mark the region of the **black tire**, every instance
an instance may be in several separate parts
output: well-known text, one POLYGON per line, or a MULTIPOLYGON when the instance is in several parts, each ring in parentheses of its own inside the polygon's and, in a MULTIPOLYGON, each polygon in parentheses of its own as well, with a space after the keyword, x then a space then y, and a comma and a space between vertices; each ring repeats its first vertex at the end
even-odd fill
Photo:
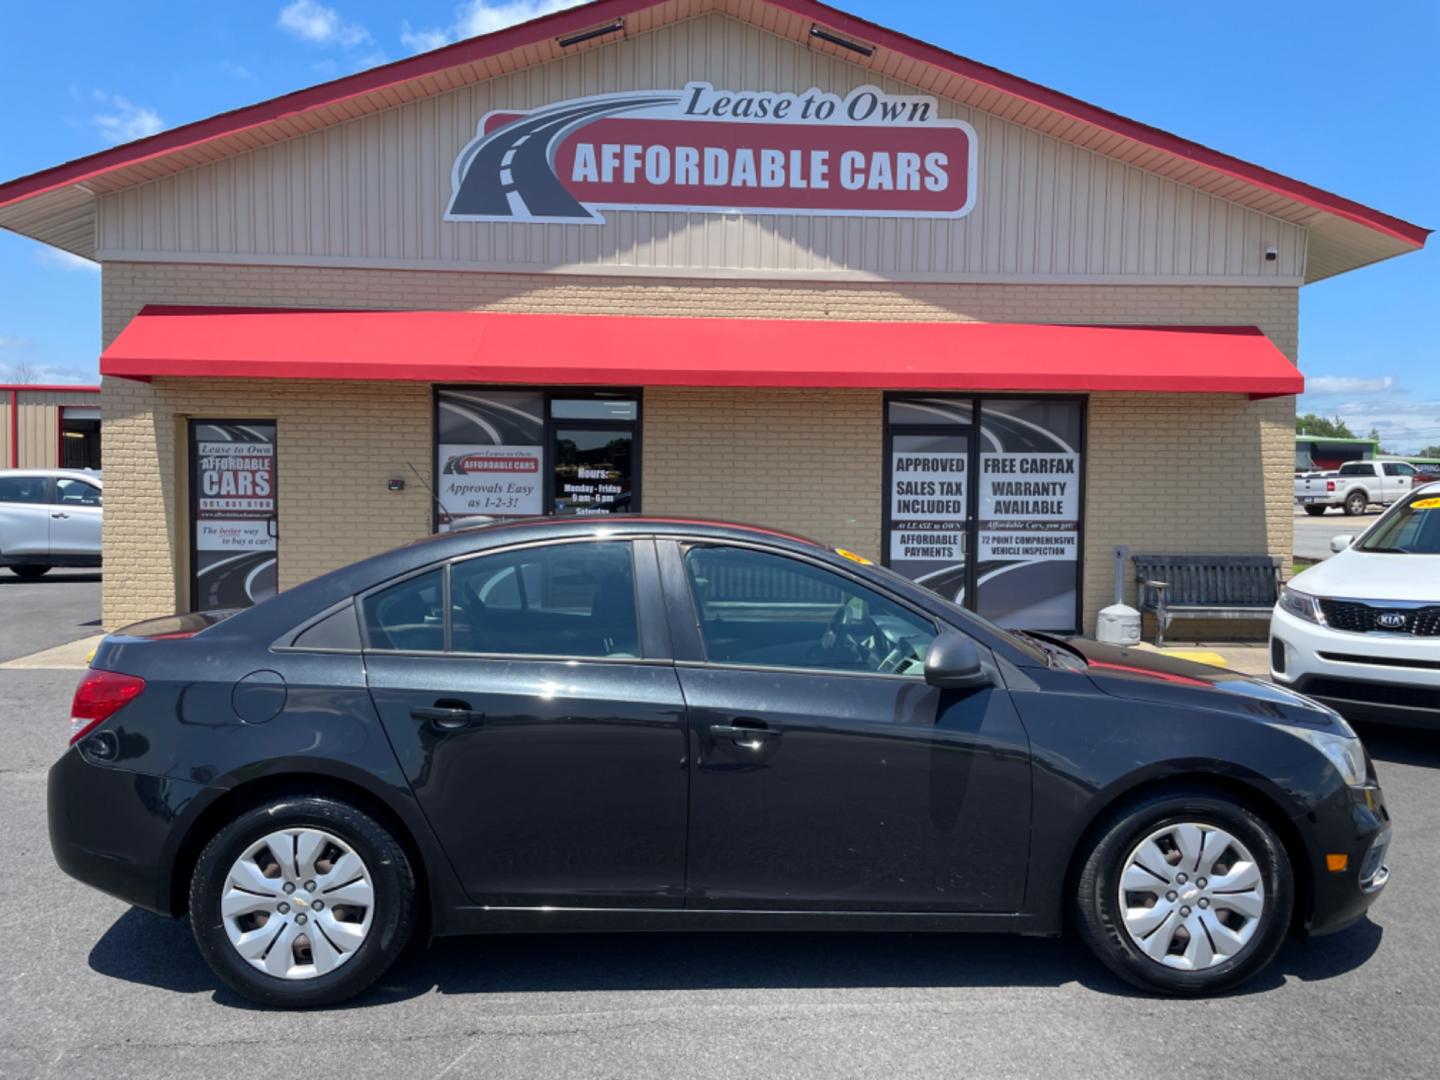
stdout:
POLYGON ((251 1002, 294 1009, 331 1005, 363 992, 386 972, 402 952, 415 925, 416 885, 409 861, 396 839, 379 823, 356 808, 328 796, 296 795, 278 798, 240 814, 213 837, 199 856, 191 881, 189 904, 193 933, 202 956, 224 983, 251 1002), (349 845, 368 867, 374 890, 374 913, 368 935, 349 958, 332 971, 304 979, 290 980, 259 971, 241 956, 228 937, 219 907, 231 867, 253 843, 278 829, 300 826, 319 828, 349 845))
POLYGON ((1347 496, 1344 505, 1344 513, 1348 516, 1358 516, 1365 513, 1369 505, 1368 494, 1358 491, 1347 496))
POLYGON ((1311 516, 1321 516, 1325 513, 1327 508, 1323 505, 1307 505, 1303 507, 1305 513, 1311 516))
POLYGON ((48 565, 23 564, 10 566, 11 571, 20 578, 30 580, 37 579, 48 573, 53 568, 48 565))
POLYGON ((1266 822, 1238 802, 1222 794, 1197 788, 1152 795, 1122 807, 1104 821, 1081 869, 1076 896, 1077 925, 1085 942, 1108 968, 1130 984, 1149 991, 1181 996, 1195 996, 1221 992, 1235 987, 1266 967, 1284 942, 1291 920, 1295 894, 1292 868, 1282 842, 1266 822), (1170 823, 1191 822, 1222 827, 1248 848, 1261 873, 1266 902, 1252 937, 1235 955, 1213 966, 1196 972, 1172 968, 1146 955, 1132 940, 1120 914, 1119 878, 1131 853, 1144 838, 1170 823))

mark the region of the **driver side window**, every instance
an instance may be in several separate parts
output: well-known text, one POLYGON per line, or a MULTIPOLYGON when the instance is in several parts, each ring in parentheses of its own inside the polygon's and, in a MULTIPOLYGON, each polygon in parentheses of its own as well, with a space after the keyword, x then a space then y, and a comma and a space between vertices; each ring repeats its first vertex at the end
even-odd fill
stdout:
POLYGON ((843 576, 800 559, 738 547, 694 545, 685 552, 685 567, 697 610, 706 659, 711 663, 747 666, 819 669, 842 672, 922 676, 925 656, 936 632, 932 622, 874 591, 843 576))

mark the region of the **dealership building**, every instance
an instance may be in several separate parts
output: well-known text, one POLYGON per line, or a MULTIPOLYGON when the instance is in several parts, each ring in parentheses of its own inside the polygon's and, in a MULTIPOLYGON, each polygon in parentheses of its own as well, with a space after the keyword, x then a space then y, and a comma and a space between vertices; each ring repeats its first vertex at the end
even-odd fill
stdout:
POLYGON ((804 533, 877 559, 1008 625, 1088 633, 1112 592, 1115 545, 1157 553, 1264 553, 1290 560, 1299 288, 1422 247, 1427 229, 808 0, 603 0, 192 124, 0 185, 0 225, 102 264, 106 626, 187 608, 238 604, 472 516, 635 512, 741 520, 804 533))
POLYGON ((100 387, 75 385, 9 384, 0 383, 0 468, 45 469, 62 468, 101 469, 100 430, 100 387))

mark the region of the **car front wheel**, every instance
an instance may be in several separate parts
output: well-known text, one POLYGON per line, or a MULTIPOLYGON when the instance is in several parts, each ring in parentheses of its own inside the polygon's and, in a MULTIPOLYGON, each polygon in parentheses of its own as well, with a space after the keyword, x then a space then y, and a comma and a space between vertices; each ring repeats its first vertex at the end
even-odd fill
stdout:
POLYGON ((1201 995, 1233 988, 1269 964, 1286 937, 1294 901, 1293 873, 1282 842, 1262 819, 1237 802, 1215 793, 1199 790, 1154 796, 1124 808, 1105 823, 1083 866, 1078 882, 1077 921, 1083 937, 1103 962, 1121 978, 1144 989, 1180 995, 1201 995))
POLYGON ((366 989, 389 968, 407 943, 415 920, 415 880, 403 849, 385 828, 357 808, 331 798, 311 795, 279 798, 240 814, 216 834, 201 853, 192 878, 190 897, 192 928, 201 953, 221 980, 250 1001, 284 1007, 322 1006, 342 1001, 366 989))

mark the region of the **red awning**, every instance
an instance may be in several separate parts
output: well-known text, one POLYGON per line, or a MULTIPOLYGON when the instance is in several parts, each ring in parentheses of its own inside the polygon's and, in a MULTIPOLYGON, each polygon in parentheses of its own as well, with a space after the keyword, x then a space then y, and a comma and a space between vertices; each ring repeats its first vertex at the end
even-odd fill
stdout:
POLYGON ((1301 393, 1304 377, 1258 329, 1247 327, 1138 327, 936 322, 882 322, 490 313, 486 312, 248 310, 154 306, 143 309, 100 357, 102 375, 144 379, 156 377, 280 378, 575 385, 1051 391, 1131 391, 1247 394, 1256 398, 1301 393))

